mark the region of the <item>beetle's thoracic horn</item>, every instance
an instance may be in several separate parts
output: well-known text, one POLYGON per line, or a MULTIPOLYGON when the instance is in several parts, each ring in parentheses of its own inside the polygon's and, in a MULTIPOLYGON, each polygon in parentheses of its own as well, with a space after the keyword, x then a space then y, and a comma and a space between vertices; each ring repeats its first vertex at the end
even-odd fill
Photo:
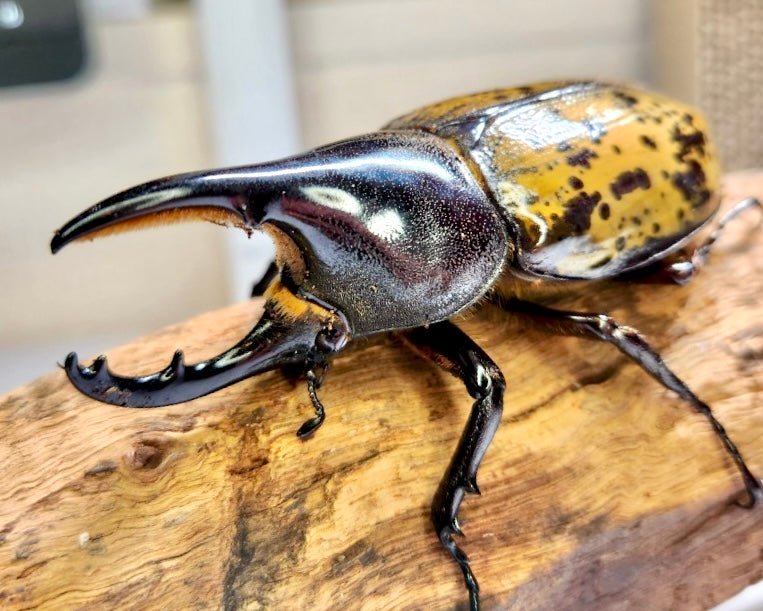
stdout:
POLYGON ((157 407, 188 401, 208 394, 251 376, 280 367, 303 363, 314 344, 316 335, 321 328, 319 321, 307 319, 286 322, 267 310, 260 321, 239 343, 211 359, 192 365, 184 364, 182 351, 177 351, 169 365, 164 369, 153 374, 135 377, 124 377, 112 374, 108 368, 105 356, 100 356, 88 367, 79 366, 76 353, 69 353, 63 368, 71 381, 81 392, 92 398, 111 404, 126 407, 157 407))
MULTIPOLYGON (((305 213, 313 220, 335 212, 338 204, 332 201, 326 207, 326 197, 318 201, 306 199, 302 186, 340 186, 344 183, 360 182, 365 173, 392 170, 405 177, 415 170, 421 173, 421 160, 405 148, 406 139, 398 135, 380 139, 371 135, 353 138, 287 158, 253 165, 185 173, 155 180, 122 191, 94 205, 72 219, 56 232, 51 242, 51 249, 54 254, 70 242, 138 228, 148 225, 187 220, 208 220, 221 224, 238 226, 249 232, 257 227, 278 201, 285 197, 295 197, 301 200, 301 209, 292 213, 304 220, 305 213)), ((428 159, 430 167, 442 175, 442 170, 428 159)))
POLYGON ((126 190, 108 198, 81 213, 56 232, 51 243, 51 250, 55 253, 71 241, 83 238, 91 238, 108 233, 128 230, 147 224, 199 218, 238 226, 249 229, 258 223, 258 211, 250 209, 250 202, 259 201, 264 205, 270 192, 268 180, 261 178, 260 166, 252 166, 182 174, 152 181, 126 190))

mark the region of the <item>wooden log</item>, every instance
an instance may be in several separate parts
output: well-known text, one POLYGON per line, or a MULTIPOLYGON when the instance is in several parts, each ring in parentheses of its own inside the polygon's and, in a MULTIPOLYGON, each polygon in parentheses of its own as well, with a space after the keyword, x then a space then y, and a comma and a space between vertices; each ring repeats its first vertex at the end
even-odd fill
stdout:
MULTIPOLYGON (((285 608, 442 609, 467 600, 459 572, 436 542, 429 520, 429 502, 462 430, 471 402, 460 382, 408 351, 395 338, 383 337, 360 344, 337 359, 322 391, 328 420, 312 439, 300 442, 294 431, 312 413, 305 387, 277 373, 266 374, 189 403, 160 409, 132 410, 102 405, 77 393, 59 370, 0 398, 2 489, 0 493, 0 606, 9 609, 190 609, 285 608)), ((480 315, 460 323, 501 365, 508 381, 504 420, 480 473, 481 497, 468 497, 462 510, 466 549, 480 581, 486 608, 545 609, 705 609, 763 577, 763 513, 736 508, 732 501, 741 497, 741 480, 703 419, 608 345, 552 335, 486 306, 480 315)), ((763 470, 763 318, 763 240, 754 232, 755 212, 730 227, 708 265, 689 286, 612 283, 562 299, 559 306, 609 314, 644 331, 672 367, 715 409, 757 474, 763 470)), ((113 369, 126 374, 148 373, 165 365, 175 347, 185 347, 189 362, 215 354, 241 336, 260 315, 260 303, 251 302, 201 316, 108 352, 113 369)), ((729 179, 729 200, 763 192, 763 173, 729 179)))

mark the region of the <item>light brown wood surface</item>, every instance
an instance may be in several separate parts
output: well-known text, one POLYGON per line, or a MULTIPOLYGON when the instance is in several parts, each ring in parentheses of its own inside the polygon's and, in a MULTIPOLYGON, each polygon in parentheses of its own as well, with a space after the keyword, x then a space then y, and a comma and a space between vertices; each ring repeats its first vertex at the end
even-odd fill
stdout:
MULTIPOLYGON (((472 403, 461 383, 410 352, 391 336, 361 343, 337 359, 321 392, 328 419, 312 439, 300 442, 294 432, 312 413, 304 383, 293 383, 279 373, 264 374, 193 402, 160 409, 130 410, 100 404, 77 393, 59 370, 0 398, 0 607, 7 609, 424 609, 450 609, 467 601, 459 571, 437 544, 428 517, 431 498, 460 434, 472 403)), ((559 338, 486 307, 480 315, 460 323, 500 363, 508 382, 503 423, 480 471, 481 497, 468 497, 462 509, 464 545, 479 579, 486 608, 539 609, 705 609, 763 577, 763 508, 747 512, 731 503, 742 494, 741 480, 705 421, 610 346, 572 338, 559 338)), ((763 245, 754 211, 730 227, 708 265, 688 287, 618 283, 581 292, 557 305, 608 314, 644 332, 672 367, 713 408, 759 476, 763 468, 763 245)), ((165 366, 176 347, 184 348, 190 362, 213 355, 238 339, 256 322, 261 306, 254 302, 210 313, 108 352, 114 372, 144 374, 165 366)), ((763 193, 763 175, 746 175, 729 181, 730 198, 763 193)))

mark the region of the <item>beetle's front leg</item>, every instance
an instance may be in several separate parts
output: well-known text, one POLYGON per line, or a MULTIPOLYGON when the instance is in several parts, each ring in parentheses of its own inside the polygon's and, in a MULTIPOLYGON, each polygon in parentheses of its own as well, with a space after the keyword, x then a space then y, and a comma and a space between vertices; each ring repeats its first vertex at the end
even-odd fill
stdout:
POLYGON ((435 495, 432 508, 432 517, 436 532, 442 544, 460 566, 469 592, 471 610, 476 611, 479 607, 479 587, 470 567, 467 555, 454 543, 453 534, 461 534, 458 522, 458 512, 466 492, 479 494, 476 477, 480 464, 501 420, 505 380, 499 368, 481 348, 462 331, 451 322, 441 322, 426 329, 418 328, 402 336, 417 351, 462 380, 475 402, 456 451, 435 495))

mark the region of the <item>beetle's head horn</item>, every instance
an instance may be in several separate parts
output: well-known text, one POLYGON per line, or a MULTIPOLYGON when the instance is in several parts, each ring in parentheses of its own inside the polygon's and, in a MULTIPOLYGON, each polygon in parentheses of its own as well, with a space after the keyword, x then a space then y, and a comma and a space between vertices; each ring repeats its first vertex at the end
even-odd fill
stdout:
POLYGON ((252 230, 261 227, 274 237, 281 264, 301 292, 344 314, 354 335, 419 326, 447 318, 475 302, 488 289, 503 268, 509 242, 501 215, 460 153, 447 141, 424 132, 411 130, 380 132, 335 143, 295 157, 258 165, 185 174, 146 183, 110 197, 74 218, 56 233, 50 245, 54 253, 72 241, 149 224, 197 217, 252 230))

